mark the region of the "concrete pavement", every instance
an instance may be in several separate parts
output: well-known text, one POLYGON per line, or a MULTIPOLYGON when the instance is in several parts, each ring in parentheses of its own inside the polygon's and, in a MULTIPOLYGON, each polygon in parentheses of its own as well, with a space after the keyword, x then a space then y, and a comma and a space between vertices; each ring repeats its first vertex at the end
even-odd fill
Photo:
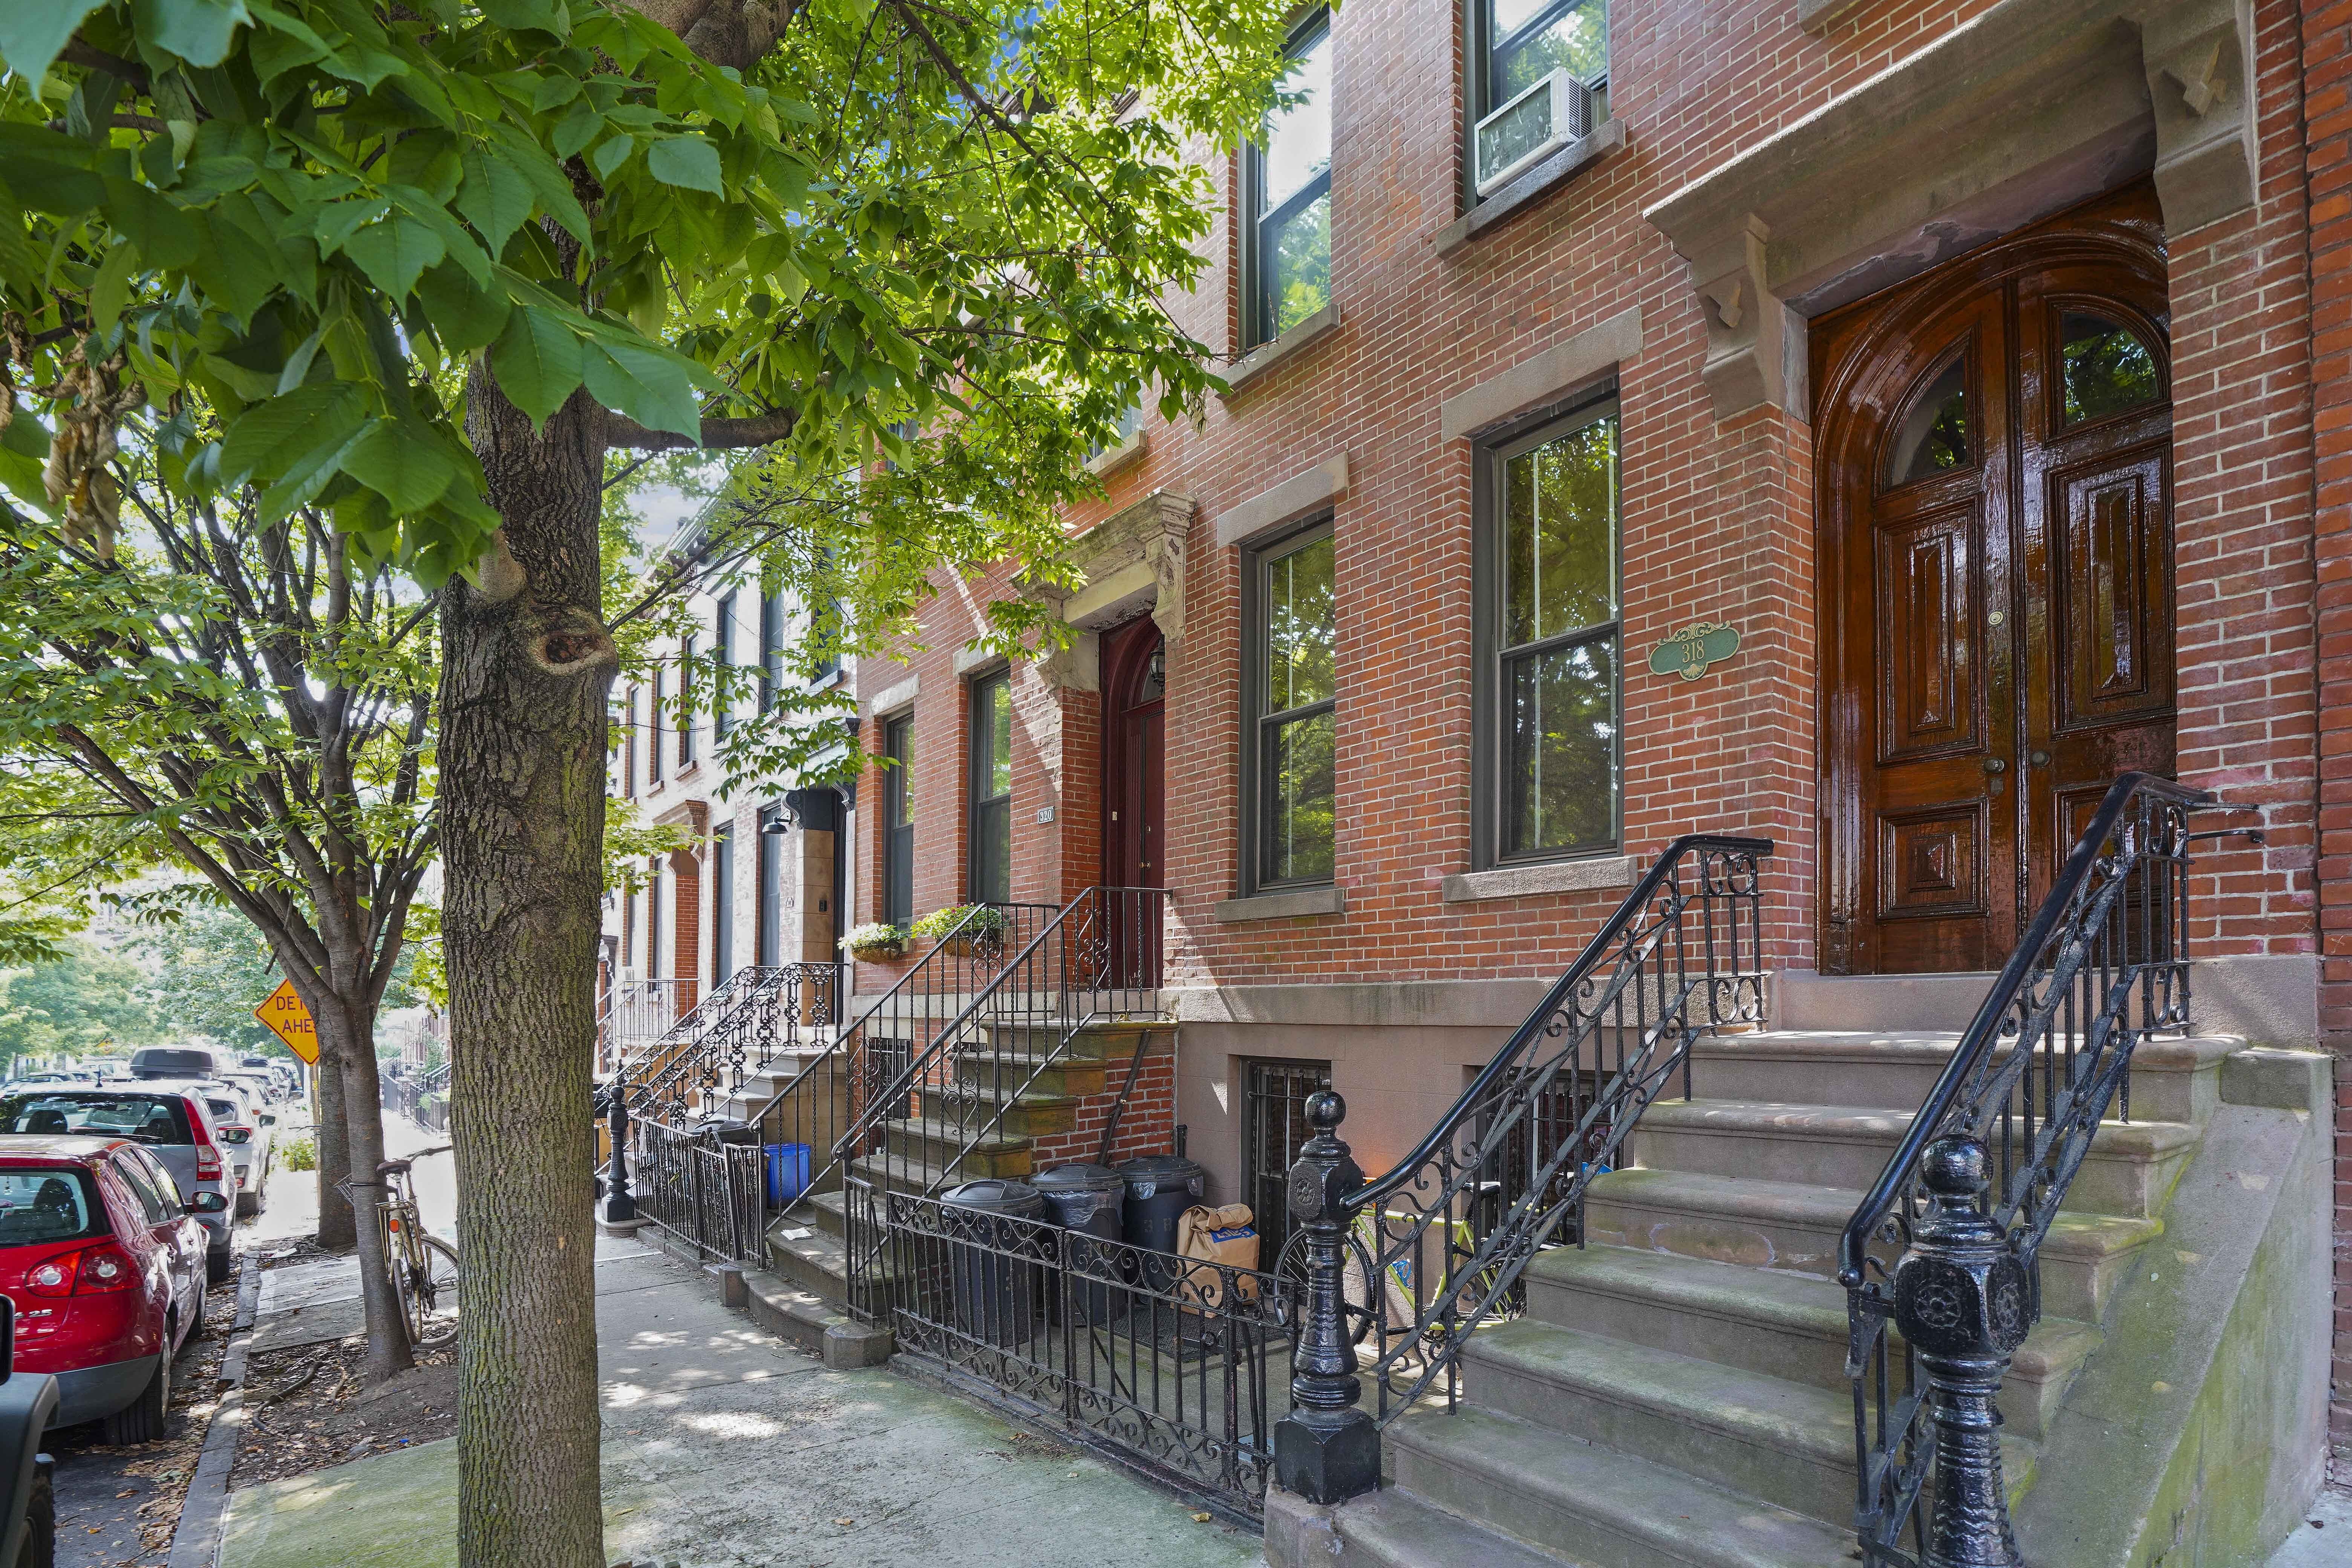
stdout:
MULTIPOLYGON (((1035 1440, 962 1401, 912 1384, 885 1369, 839 1373, 773 1339, 720 1304, 708 1276, 639 1241, 603 1238, 596 1262, 607 1558, 710 1568, 748 1563, 835 1568, 922 1561, 931 1568, 1017 1563, 1035 1568, 1238 1568, 1261 1562, 1256 1536, 1195 1520, 1186 1507, 1093 1456, 1035 1440)), ((219 1568, 455 1568, 456 1443, 444 1440, 231 1494, 219 1568)), ((330 1287, 317 1278, 298 1293, 316 1302, 330 1287)))

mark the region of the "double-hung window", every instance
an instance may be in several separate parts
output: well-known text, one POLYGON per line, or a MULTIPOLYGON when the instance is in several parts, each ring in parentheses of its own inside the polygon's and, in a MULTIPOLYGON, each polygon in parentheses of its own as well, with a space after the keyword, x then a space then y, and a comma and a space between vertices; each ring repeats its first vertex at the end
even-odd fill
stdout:
POLYGON ((697 651, 697 639, 690 634, 682 638, 679 666, 677 740, 677 763, 681 773, 696 763, 695 713, 690 699, 693 684, 693 668, 697 651))
POLYGON ((1244 349, 1271 341, 1330 303, 1331 43, 1328 14, 1318 11, 1297 26, 1289 43, 1290 69, 1281 87, 1290 100, 1269 116, 1261 138, 1244 153, 1244 349))
POLYGON ((968 897, 971 902, 1009 902, 1010 891, 1012 760, 1011 744, 1013 721, 1009 673, 975 680, 971 685, 968 897))
POLYGON ((1469 0, 1468 25, 1476 42, 1467 70, 1466 95, 1475 163, 1473 183, 1483 185, 1509 179, 1538 161, 1538 157, 1606 120, 1609 58, 1607 0, 1469 0), (1576 106, 1563 102, 1563 94, 1586 100, 1580 125, 1576 106), (1557 72, 1570 79, 1566 86, 1552 83, 1557 72))
POLYGON ((625 797, 634 799, 637 793, 638 728, 638 709, 637 689, 633 686, 629 690, 624 705, 622 723, 624 727, 623 753, 623 793, 625 797))
POLYGON ((1499 864, 1558 858, 1612 849, 1618 843, 1620 780, 1619 413, 1613 401, 1490 450, 1486 456, 1482 662, 1491 825, 1489 861, 1499 864))
POLYGON ((767 968, 782 963, 785 831, 783 827, 783 809, 781 803, 763 807, 758 812, 755 857, 755 963, 767 968))
POLYGON ((724 984, 733 973, 734 836, 730 826, 720 826, 713 832, 711 849, 712 880, 712 983, 714 987, 724 984))
POLYGON ((910 784, 912 714, 887 720, 884 730, 885 776, 883 781, 885 837, 882 920, 887 923, 903 926, 913 919, 914 819, 910 784))
POLYGON ((772 710, 783 678, 785 650, 784 604, 782 593, 767 593, 761 596, 760 613, 761 666, 760 710, 764 714, 772 710))
POLYGON ((663 710, 667 690, 666 671, 658 667, 652 671, 648 718, 647 773, 649 785, 661 783, 664 777, 663 710))
POLYGON ((731 591, 718 598, 713 625, 712 655, 714 668, 714 693, 712 713, 714 741, 723 738, 730 731, 731 721, 729 681, 734 659, 734 623, 736 595, 731 591))
POLYGON ((1334 875, 1336 811, 1336 616, 1333 535, 1328 519, 1254 552, 1248 580, 1248 758, 1249 885, 1256 890, 1329 882, 1334 875))

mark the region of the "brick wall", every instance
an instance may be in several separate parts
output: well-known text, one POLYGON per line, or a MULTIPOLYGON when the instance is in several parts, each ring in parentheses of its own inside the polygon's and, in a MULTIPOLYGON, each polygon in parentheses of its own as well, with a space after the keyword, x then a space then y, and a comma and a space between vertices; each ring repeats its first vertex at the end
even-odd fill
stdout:
POLYGON ((2332 1427, 2338 1483, 2352 1479, 2352 0, 2314 0, 2302 17, 2305 167, 2310 225, 2310 348, 2315 456, 2320 758, 2317 886, 2322 947, 2321 1038, 2337 1057, 2336 1348, 2332 1427))
MULTIPOLYGON (((1115 1164, 1138 1156, 1172 1152, 1177 1117, 1175 1049, 1164 1037, 1149 1047, 1137 1078, 1136 1089, 1121 1116, 1109 1163, 1115 1164)), ((1071 1131, 1037 1138, 1033 1144, 1034 1168, 1040 1172, 1072 1162, 1096 1163, 1110 1110, 1118 1099, 1131 1058, 1125 1050, 1115 1052, 1108 1062, 1105 1089, 1082 1099, 1071 1131)))

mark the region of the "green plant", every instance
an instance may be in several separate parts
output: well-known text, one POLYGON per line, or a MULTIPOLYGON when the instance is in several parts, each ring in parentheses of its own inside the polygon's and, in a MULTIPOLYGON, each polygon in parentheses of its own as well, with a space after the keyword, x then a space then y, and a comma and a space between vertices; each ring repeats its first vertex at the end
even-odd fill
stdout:
POLYGON ((920 940, 940 941, 952 931, 964 940, 977 943, 1000 939, 1007 927, 1003 913, 986 905, 956 905, 938 910, 915 921, 910 933, 920 940))
POLYGON ((855 928, 844 938, 842 945, 855 955, 894 957, 903 954, 908 942, 908 930, 896 924, 885 922, 870 922, 855 928))
POLYGON ((314 1138, 310 1134, 290 1139, 284 1144, 281 1154, 286 1169, 298 1172, 314 1171, 317 1167, 317 1151, 314 1138))

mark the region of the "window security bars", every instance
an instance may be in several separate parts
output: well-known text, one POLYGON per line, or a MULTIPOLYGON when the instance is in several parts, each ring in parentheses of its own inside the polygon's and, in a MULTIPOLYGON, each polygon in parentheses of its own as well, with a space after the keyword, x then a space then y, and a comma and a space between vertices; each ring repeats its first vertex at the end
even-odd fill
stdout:
POLYGON ((899 1352, 955 1386, 983 1394, 1200 1500, 1235 1522, 1254 1523, 1262 1516, 1276 1422, 1287 1412, 1293 1312, 1286 1282, 1269 1273, 1159 1254, 1044 1223, 959 1207, 904 1191, 888 1194, 881 1301, 899 1352))
POLYGON ((1245 1064, 1244 1143, 1248 1195, 1259 1234, 1261 1258, 1278 1258, 1289 1233, 1286 1190, 1289 1171, 1311 1131, 1305 1116, 1305 1103, 1313 1094, 1331 1086, 1330 1063, 1255 1059, 1245 1064))
POLYGON ((1417 1149, 1388 1173, 1365 1183, 1337 1134, 1345 1102, 1328 1091, 1312 1097, 1305 1112, 1315 1132, 1290 1174, 1290 1214, 1297 1226, 1276 1266, 1304 1300, 1295 1389, 1307 1436, 1291 1448, 1301 1468, 1286 1468, 1280 1484, 1318 1501, 1336 1501, 1378 1484, 1377 1442, 1333 1442, 1332 1429, 1372 1418, 1353 1409, 1369 1384, 1381 1425, 1438 1389, 1452 1410, 1459 1396, 1458 1354, 1481 1324, 1518 1310, 1520 1274, 1538 1251, 1580 1237, 1588 1181, 1617 1163, 1620 1149, 1647 1104, 1677 1088, 1690 1098, 1689 1049, 1704 1033, 1754 1026, 1762 1017, 1760 860, 1774 850, 1769 840, 1693 834, 1675 841, 1417 1149))
POLYGON ((2111 1102, 2129 1120, 2128 1068, 2141 1039, 2189 1031, 2189 847, 2191 813, 2222 808, 2214 796, 2143 773, 2125 773, 2111 785, 1916 1117, 1840 1240, 1840 1279, 1849 1290, 1849 1352, 1859 1469, 1855 1526, 1866 1563, 1901 1568, 1929 1563, 2014 1563, 1993 1406, 2011 1357, 2041 1315, 2037 1251, 2111 1102))

